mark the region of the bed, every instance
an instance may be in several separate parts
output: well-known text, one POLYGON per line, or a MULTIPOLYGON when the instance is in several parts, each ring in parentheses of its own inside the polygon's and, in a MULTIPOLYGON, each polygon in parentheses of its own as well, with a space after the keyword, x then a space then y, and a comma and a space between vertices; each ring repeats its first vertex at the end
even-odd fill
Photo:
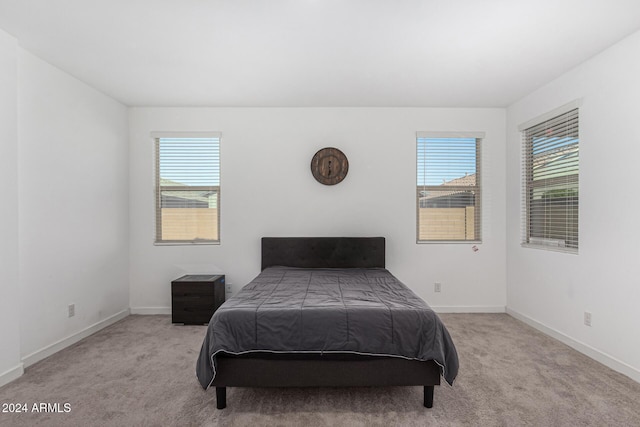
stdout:
POLYGON ((203 388, 216 387, 217 409, 226 408, 226 387, 325 387, 360 386, 424 386, 424 407, 433 407, 434 385, 439 385, 441 376, 452 385, 458 370, 457 353, 448 331, 428 305, 385 269, 385 239, 381 237, 361 238, 305 238, 266 238, 262 239, 262 271, 258 276, 219 308, 210 321, 196 366, 196 375, 203 388))

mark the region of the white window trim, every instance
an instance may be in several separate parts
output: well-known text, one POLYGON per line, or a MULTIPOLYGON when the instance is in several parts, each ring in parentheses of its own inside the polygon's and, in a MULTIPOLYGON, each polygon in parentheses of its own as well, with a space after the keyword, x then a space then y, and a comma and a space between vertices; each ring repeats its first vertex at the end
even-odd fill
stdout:
POLYGON ((416 138, 469 138, 484 139, 486 133, 477 131, 462 132, 448 131, 417 131, 416 134, 416 138))
MULTIPOLYGON (((420 240, 418 237, 418 233, 416 229, 416 243, 421 245, 446 244, 471 244, 473 245, 482 244, 482 230, 484 226, 482 211, 482 196, 484 192, 482 190, 482 156, 481 152, 476 152, 477 162, 480 172, 478 186, 480 189, 480 199, 479 204, 481 224, 480 225, 481 229, 480 232, 481 240, 420 240)), ((480 131, 416 131, 416 142, 418 138, 469 138, 480 139, 482 142, 481 147, 484 146, 486 132, 480 131)), ((416 217, 416 226, 419 227, 418 219, 416 217)), ((414 178, 414 182, 417 182, 417 174, 414 178)), ((419 208, 416 204, 416 210, 419 208)), ((415 215, 418 215, 417 210, 415 215)))
POLYGON ((160 138, 221 138, 222 135, 221 132, 207 131, 198 131, 194 132, 190 131, 154 131, 150 133, 151 138, 155 141, 155 139, 160 138))
MULTIPOLYGON (((578 98, 554 109, 522 123, 517 127, 521 135, 525 130, 535 126, 576 109, 580 109, 583 104, 583 98, 578 98)), ((579 254, 579 248, 569 248, 562 246, 556 246, 552 240, 546 241, 543 239, 539 239, 540 243, 522 242, 519 245, 524 248, 538 249, 555 252, 577 255, 579 254)), ((522 224, 521 239, 523 234, 526 233, 526 225, 522 224)), ((521 192, 525 187, 524 182, 521 182, 521 192)), ((527 202, 523 199, 526 197, 523 193, 522 198, 522 204, 527 202)), ((524 171, 521 171, 521 179, 524 179, 524 171)), ((522 158, 527 155, 524 152, 522 158)), ((520 166, 525 168, 525 165, 520 166)))
MULTIPOLYGON (((157 162, 156 141, 160 138, 216 138, 221 139, 223 133, 216 131, 153 131, 149 133, 153 143, 153 154, 152 159, 153 165, 152 170, 153 174, 152 181, 153 204, 152 217, 153 229, 152 242, 154 246, 203 246, 210 245, 219 246, 221 243, 221 228, 219 227, 219 237, 217 241, 191 242, 177 242, 157 241, 157 226, 156 222, 157 208, 157 196, 156 179, 158 171, 157 168, 157 162)), ((221 212, 218 211, 218 220, 220 225, 221 212)), ((218 202, 220 205, 220 193, 218 196, 218 202)), ((222 150, 221 145, 219 150, 222 150)))

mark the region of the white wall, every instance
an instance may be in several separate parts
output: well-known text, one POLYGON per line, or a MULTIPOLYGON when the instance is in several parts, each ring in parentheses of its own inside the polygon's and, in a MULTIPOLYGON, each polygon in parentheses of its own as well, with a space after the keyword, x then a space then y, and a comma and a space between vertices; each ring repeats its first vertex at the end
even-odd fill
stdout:
POLYGON ((20 319, 21 352, 27 366, 116 316, 127 315, 128 308, 128 128, 126 107, 20 48, 19 53, 19 92, 18 115, 19 139, 19 225, 20 319), (75 303, 76 316, 68 319, 67 305, 75 303))
POLYGON ((0 30, 0 181, 3 186, 0 207, 0 271, 2 275, 0 282, 0 338, 0 386, 22 374, 22 365, 20 359, 19 319, 20 315, 19 303, 18 246, 18 166, 17 87, 17 58, 18 46, 16 40, 0 30))
POLYGON ((507 259, 508 307, 511 312, 594 357, 640 381, 640 341, 637 337, 640 326, 640 280, 640 220, 640 199, 637 195, 639 179, 640 135, 638 103, 640 99, 640 32, 631 36, 554 81, 541 88, 508 108, 507 135, 507 259), (520 247, 520 219, 521 145, 517 125, 577 98, 584 98, 580 114, 580 246, 578 256, 520 247), (583 325, 584 311, 592 312, 592 327, 583 325))
POLYGON ((130 264, 131 306, 133 313, 170 312, 170 280, 187 273, 223 272, 236 291, 257 275, 260 267, 260 236, 383 236, 387 238, 387 267, 433 306, 441 310, 499 311, 505 308, 506 267, 505 262, 505 111, 501 109, 334 108, 134 108, 130 110, 130 264), (150 131, 204 131, 221 131, 221 246, 154 246, 154 149, 150 131), (483 147, 483 241, 478 252, 473 252, 470 244, 416 244, 415 227, 416 216, 415 193, 416 178, 415 131, 486 131, 483 147), (350 164, 348 176, 337 186, 323 186, 314 180, 310 171, 310 161, 316 150, 328 146, 338 147, 347 154, 350 164), (434 281, 442 282, 442 293, 433 294, 434 281))

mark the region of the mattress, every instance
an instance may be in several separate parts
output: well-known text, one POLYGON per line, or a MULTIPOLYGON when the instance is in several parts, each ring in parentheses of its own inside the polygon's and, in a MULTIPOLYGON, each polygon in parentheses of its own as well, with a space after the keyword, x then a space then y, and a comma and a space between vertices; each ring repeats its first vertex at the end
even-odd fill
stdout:
POLYGON ((440 366, 442 377, 452 385, 458 372, 458 359, 456 349, 448 331, 435 312, 419 297, 384 268, 318 269, 314 268, 271 267, 264 270, 238 293, 229 299, 215 312, 209 324, 197 363, 196 374, 203 388, 207 388, 215 378, 216 357, 223 353, 237 355, 266 353, 301 354, 352 354, 382 357, 395 357, 423 361, 433 360, 440 366))

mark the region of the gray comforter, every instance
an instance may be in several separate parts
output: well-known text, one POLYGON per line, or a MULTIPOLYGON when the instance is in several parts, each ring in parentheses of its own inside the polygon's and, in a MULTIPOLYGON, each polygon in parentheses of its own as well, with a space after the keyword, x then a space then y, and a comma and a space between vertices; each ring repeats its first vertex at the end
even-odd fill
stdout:
POLYGON ((447 330, 433 310, 420 298, 385 269, 306 269, 286 267, 270 267, 263 271, 239 292, 224 303, 215 313, 210 322, 197 363, 196 374, 205 390, 215 378, 216 355, 221 352, 236 354, 259 352, 292 353, 327 353, 331 352, 400 357, 422 361, 433 360, 440 366, 443 377, 449 384, 453 383, 458 371, 458 361, 456 349, 447 330))

